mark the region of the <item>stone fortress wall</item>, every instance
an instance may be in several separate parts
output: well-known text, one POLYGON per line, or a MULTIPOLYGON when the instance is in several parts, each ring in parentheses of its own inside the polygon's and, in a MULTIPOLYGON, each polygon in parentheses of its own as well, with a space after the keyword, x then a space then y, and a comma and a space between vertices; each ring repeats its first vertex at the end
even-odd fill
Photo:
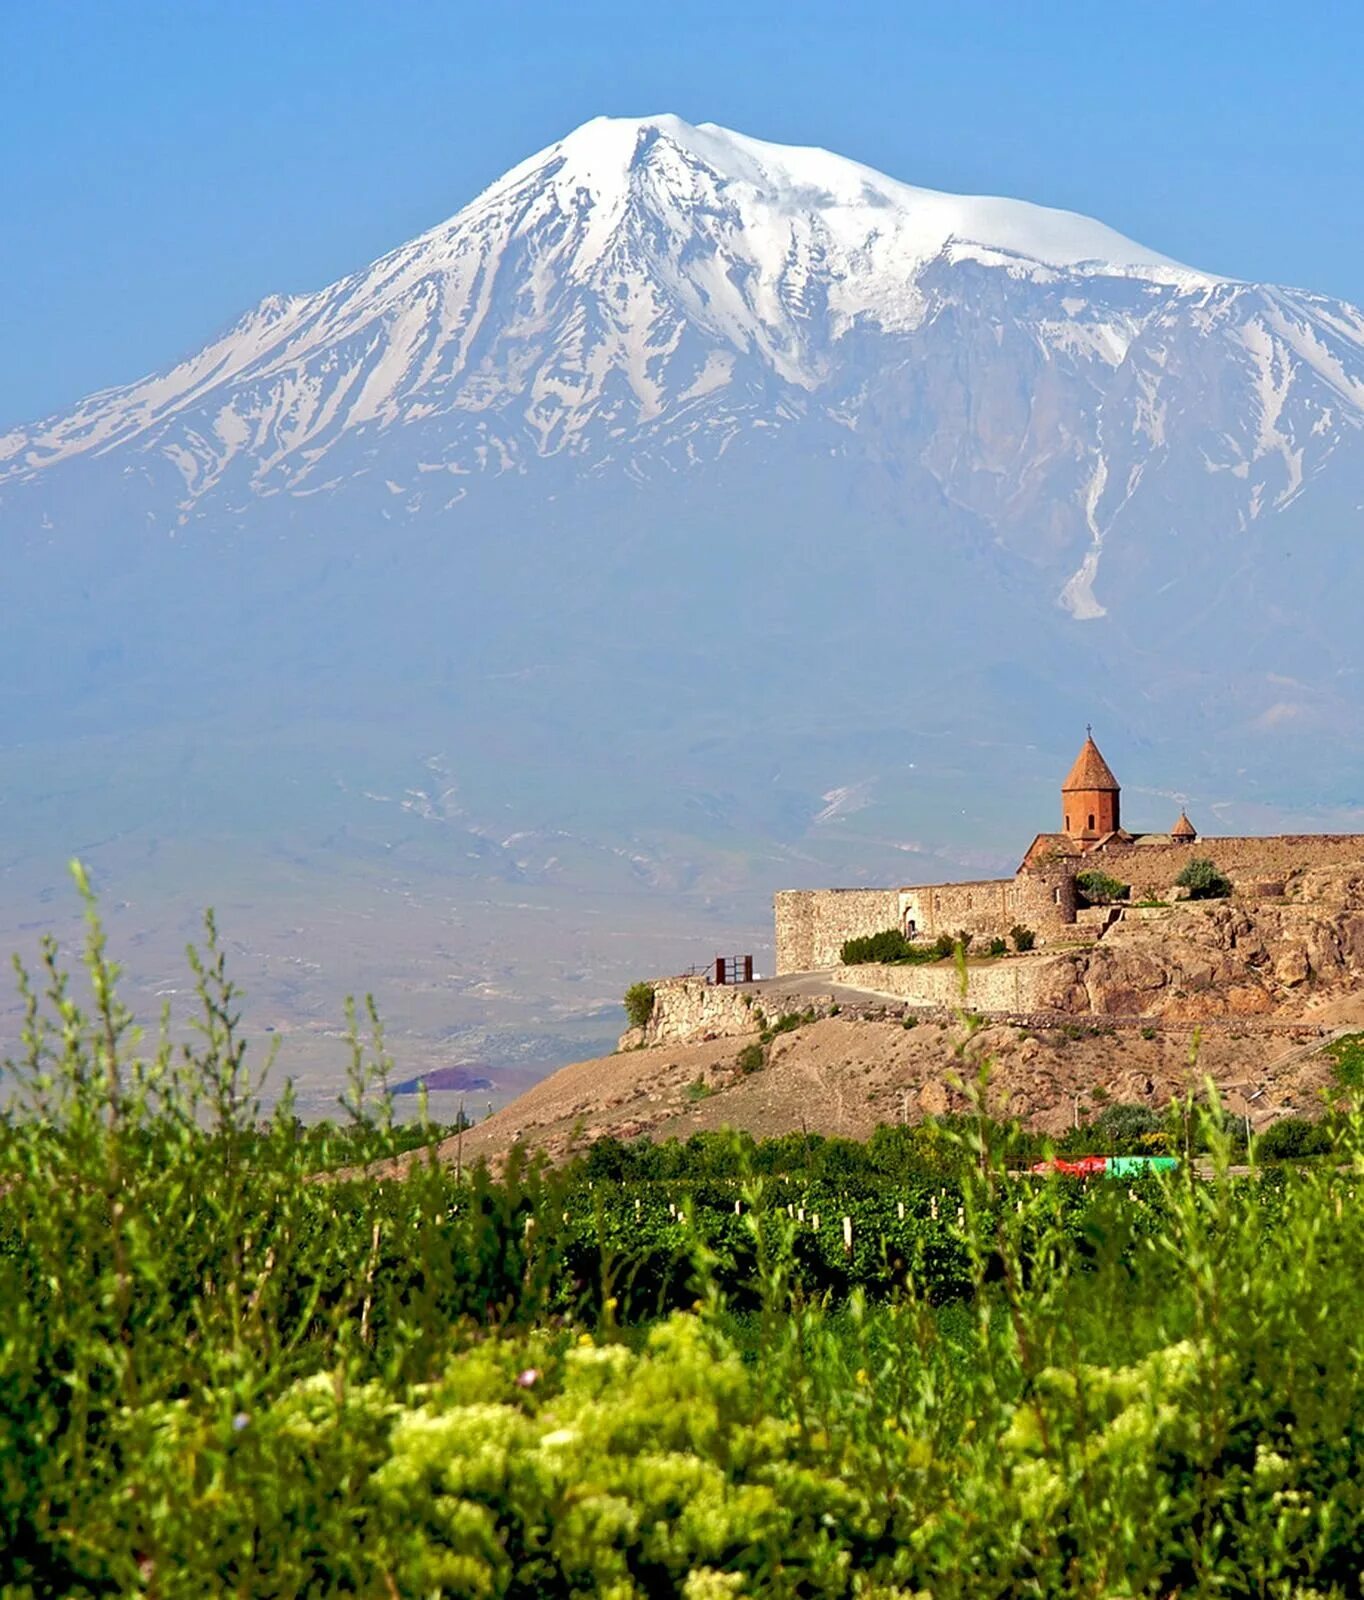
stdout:
POLYGON ((776 975, 824 969, 839 964, 844 941, 914 924, 914 937, 931 941, 942 933, 968 932, 977 938, 1007 937, 1016 923, 1032 928, 1044 942, 1074 926, 1076 907, 1072 863, 1038 868, 1013 878, 883 889, 781 890, 775 897, 776 975))
POLYGON ((1071 866, 1074 870, 1097 869, 1132 885, 1132 901, 1152 895, 1163 897, 1190 858, 1210 859, 1232 880, 1235 893, 1263 897, 1297 871, 1364 862, 1364 835, 1305 835, 1252 837, 1199 837, 1194 844, 1126 844, 1115 842, 1101 846, 1071 866))

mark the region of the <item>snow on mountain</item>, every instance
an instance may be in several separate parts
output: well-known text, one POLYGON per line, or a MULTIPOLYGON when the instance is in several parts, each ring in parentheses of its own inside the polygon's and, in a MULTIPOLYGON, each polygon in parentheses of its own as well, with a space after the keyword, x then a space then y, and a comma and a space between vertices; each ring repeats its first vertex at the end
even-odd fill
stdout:
MULTIPOLYGON (((175 456, 191 500, 213 485, 236 456, 250 454, 256 486, 300 488, 320 478, 319 460, 338 437, 353 429, 409 422, 437 411, 478 414, 514 398, 531 447, 541 454, 560 448, 595 407, 619 414, 608 398, 611 377, 623 377, 637 423, 727 385, 736 358, 752 356, 780 379, 808 390, 825 380, 839 340, 861 322, 891 333, 913 330, 932 309, 920 278, 934 262, 982 262, 1039 283, 1065 274, 1131 278, 1188 292, 1206 292, 1220 280, 1193 272, 1089 219, 1013 200, 951 196, 902 184, 823 150, 787 148, 667 116, 644 119, 596 119, 514 169, 449 221, 318 294, 270 297, 212 344, 170 372, 93 396, 70 414, 0 438, 0 458, 12 478, 87 452, 152 438, 175 456)), ((1117 327, 1075 335, 1119 348, 1130 334, 1124 318, 1117 327)))
POLYGON ((857 433, 859 450, 929 472, 935 492, 968 503, 1014 548, 1045 502, 1063 504, 1067 531, 1023 552, 1050 572, 1055 600, 1081 621, 1105 614, 1094 588, 1106 543, 1157 466, 1182 453, 1239 488, 1228 514, 1241 527, 1290 500, 1364 417, 1364 317, 1354 308, 1311 295, 1239 284, 1185 267, 1087 218, 1010 199, 954 196, 909 186, 822 150, 785 147, 668 117, 594 120, 515 168, 450 220, 317 294, 271 297, 174 370, 92 396, 69 413, 0 437, 0 493, 80 457, 137 459, 185 523, 215 493, 331 497, 369 473, 409 515, 455 510, 474 480, 562 454, 578 471, 674 472, 714 460, 740 436, 822 423, 817 449, 839 451, 857 433), (1001 427, 986 391, 1002 384, 1023 402, 1001 427), (873 420, 887 403, 887 372, 901 374, 890 429, 873 420), (1224 417, 1206 414, 1210 384, 1224 417))
POLYGON ((1181 265, 1087 218, 1012 199, 947 195, 905 184, 823 150, 786 147, 663 116, 595 119, 516 167, 448 221, 316 294, 269 297, 216 340, 168 372, 91 396, 68 413, 0 437, 0 507, 31 528, 72 517, 63 469, 78 467, 82 494, 111 472, 127 515, 160 527, 240 519, 268 499, 360 507, 386 521, 459 516, 481 484, 520 477, 532 499, 592 480, 652 483, 704 473, 731 450, 840 460, 844 474, 885 475, 908 523, 949 507, 960 538, 985 538, 1032 571, 1050 601, 1079 621, 1097 621, 1125 596, 1109 582, 1118 549, 1135 574, 1175 538, 1184 563, 1223 562, 1222 530, 1242 533, 1322 480, 1349 499, 1364 440, 1364 313, 1313 293, 1230 281, 1181 265))

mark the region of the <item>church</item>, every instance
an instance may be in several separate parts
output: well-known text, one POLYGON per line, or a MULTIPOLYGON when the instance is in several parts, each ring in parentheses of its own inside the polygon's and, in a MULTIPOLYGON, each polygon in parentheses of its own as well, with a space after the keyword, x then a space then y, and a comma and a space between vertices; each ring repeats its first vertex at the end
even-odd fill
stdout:
POLYGON ((1001 938, 1016 948, 1015 930, 1026 930, 1040 949, 1095 940, 1126 914, 1121 906, 1089 907, 1076 879, 1085 870, 1097 870, 1129 887, 1128 902, 1170 902, 1182 896, 1175 880, 1193 855, 1210 859, 1232 882, 1236 895, 1262 899, 1282 896, 1287 878, 1310 867, 1364 861, 1364 836, 1324 834, 1202 838, 1183 811, 1167 833, 1133 834, 1122 827, 1120 785, 1089 731, 1060 789, 1060 830, 1036 834, 1013 878, 879 888, 786 890, 776 893, 774 907, 777 975, 836 967, 844 941, 894 928, 916 942, 969 932, 976 945, 1001 938))
POLYGON ((1130 846, 1187 845, 1196 842, 1198 833, 1183 810, 1168 834, 1131 835, 1121 827, 1121 790, 1118 782, 1092 737, 1092 728, 1087 728, 1085 741, 1061 788, 1062 831, 1038 834, 1025 855, 1020 871, 1047 859, 1075 858, 1130 846))

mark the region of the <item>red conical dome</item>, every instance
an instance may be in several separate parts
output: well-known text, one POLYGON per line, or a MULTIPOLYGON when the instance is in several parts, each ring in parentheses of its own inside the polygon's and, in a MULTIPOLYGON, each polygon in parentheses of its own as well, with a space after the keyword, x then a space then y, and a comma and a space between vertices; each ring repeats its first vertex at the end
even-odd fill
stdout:
POLYGON ((1074 791, 1120 792, 1120 786, 1094 741, 1088 733, 1078 756, 1062 786, 1062 794, 1074 791))
POLYGON ((1086 739, 1062 787, 1063 830, 1073 840, 1086 848, 1120 829, 1120 786, 1087 729, 1086 739))

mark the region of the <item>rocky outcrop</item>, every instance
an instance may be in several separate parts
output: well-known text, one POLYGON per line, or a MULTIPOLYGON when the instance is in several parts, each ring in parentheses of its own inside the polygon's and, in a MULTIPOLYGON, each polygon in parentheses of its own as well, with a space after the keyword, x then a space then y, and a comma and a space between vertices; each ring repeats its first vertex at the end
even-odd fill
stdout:
POLYGON ((1163 921, 1121 921, 1093 948, 1056 962, 1048 1005, 1057 1010, 1186 1019, 1220 1016, 1294 1015, 1316 1000, 1357 985, 1364 977, 1364 869, 1354 867, 1305 871, 1286 883, 1281 898, 1191 903, 1174 908, 1163 921))

